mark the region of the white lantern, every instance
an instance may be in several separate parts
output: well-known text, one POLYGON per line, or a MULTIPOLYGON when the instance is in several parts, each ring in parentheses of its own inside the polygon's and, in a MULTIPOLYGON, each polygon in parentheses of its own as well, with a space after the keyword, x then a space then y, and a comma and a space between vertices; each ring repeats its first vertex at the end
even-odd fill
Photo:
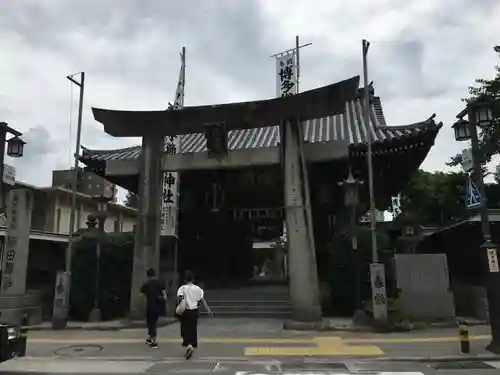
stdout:
POLYGON ((491 109, 488 102, 482 100, 475 103, 475 111, 477 126, 480 127, 486 127, 490 125, 493 121, 493 117, 491 109))
POLYGON ((340 186, 344 187, 344 202, 346 206, 352 207, 356 207, 359 203, 359 186, 363 184, 363 182, 354 178, 350 170, 348 177, 345 181, 339 183, 340 186))
POLYGON ((7 155, 11 157, 22 157, 23 155, 23 150, 25 142, 17 136, 15 136, 7 141, 7 155))
POLYGON ((455 139, 458 141, 465 141, 469 140, 471 136, 470 135, 469 123, 467 120, 461 119, 460 119, 452 125, 453 130, 454 128, 455 135, 455 139))

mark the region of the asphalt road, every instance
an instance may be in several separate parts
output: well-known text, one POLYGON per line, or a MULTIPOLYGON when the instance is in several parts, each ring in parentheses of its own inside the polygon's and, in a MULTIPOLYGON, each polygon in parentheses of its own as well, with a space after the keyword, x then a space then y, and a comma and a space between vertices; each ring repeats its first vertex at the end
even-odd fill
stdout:
MULTIPOLYGON (((150 362, 105 361, 81 362, 75 361, 25 362, 11 363, 8 369, 2 370, 6 363, 0 365, 0 374, 17 374, 21 372, 25 374, 116 374, 191 374, 195 375, 211 373, 225 375, 262 375, 291 374, 295 375, 366 374, 417 375, 421 374, 430 375, 496 375, 500 374, 500 362, 494 363, 478 362, 468 363, 469 369, 463 369, 452 368, 442 369, 435 363, 385 362, 361 362, 357 361, 335 362, 323 362, 300 360, 296 360, 277 362, 239 361, 202 361, 198 360, 188 361, 183 360, 150 362)), ((445 366, 450 366, 454 363, 449 363, 445 366)), ((465 362, 459 365, 466 366, 465 362)))
POLYGON ((405 333, 385 334, 337 332, 305 332, 283 331, 281 323, 275 320, 232 320, 213 319, 200 322, 200 347, 191 361, 184 360, 179 340, 179 326, 175 325, 162 328, 159 333, 160 345, 159 349, 152 349, 143 344, 145 330, 103 331, 33 331, 28 334, 27 357, 6 362, 0 365, 0 375, 13 373, 62 374, 185 374, 218 373, 235 375, 280 374, 374 374, 386 372, 414 375, 420 374, 461 375, 500 374, 500 365, 485 364, 487 354, 484 349, 489 340, 487 327, 471 327, 471 355, 476 358, 480 356, 482 361, 470 362, 457 368, 439 368, 434 364, 415 362, 415 357, 432 358, 435 363, 438 357, 456 356, 462 360, 456 329, 431 330, 405 333), (392 358, 399 362, 386 362, 392 358))

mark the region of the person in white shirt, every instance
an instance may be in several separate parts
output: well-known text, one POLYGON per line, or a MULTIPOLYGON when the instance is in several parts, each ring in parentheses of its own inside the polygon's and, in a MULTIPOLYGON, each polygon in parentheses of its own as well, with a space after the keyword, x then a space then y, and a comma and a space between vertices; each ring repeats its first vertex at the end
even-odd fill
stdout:
POLYGON ((178 316, 180 320, 182 342, 182 346, 186 347, 185 358, 188 359, 192 357, 194 350, 198 345, 197 333, 198 315, 198 309, 200 301, 211 317, 213 315, 209 307, 204 298, 204 290, 194 283, 194 277, 192 271, 186 271, 184 279, 185 284, 179 287, 177 294, 177 305, 179 305, 183 299, 186 306, 184 312, 178 316))

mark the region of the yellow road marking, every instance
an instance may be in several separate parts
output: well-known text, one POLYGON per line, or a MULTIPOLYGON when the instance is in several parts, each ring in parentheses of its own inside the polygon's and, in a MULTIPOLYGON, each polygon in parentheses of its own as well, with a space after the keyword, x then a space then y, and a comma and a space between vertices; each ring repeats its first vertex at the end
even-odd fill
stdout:
MULTIPOLYGON (((83 344, 93 343, 116 344, 129 344, 142 343, 145 339, 137 338, 111 338, 107 337, 99 338, 37 338, 32 338, 28 337, 28 342, 33 343, 48 344, 52 343, 57 344, 72 344, 76 343, 83 344)), ((252 344, 253 343, 293 344, 305 344, 310 343, 315 344, 311 338, 303 339, 260 338, 205 338, 197 340, 201 343, 231 344, 244 343, 252 344)), ((181 342, 181 338, 159 338, 158 343, 177 343, 181 342)))
MULTIPOLYGON (((334 346, 334 341, 340 341, 342 345, 349 344, 359 344, 410 343, 432 343, 459 342, 458 336, 450 337, 398 337, 390 338, 386 337, 376 338, 348 338, 342 339, 338 337, 295 338, 203 338, 199 340, 200 343, 215 344, 308 344, 312 345, 317 344, 323 340, 327 340, 330 346, 334 346)), ((85 338, 44 338, 30 337, 28 334, 28 343, 39 344, 93 344, 97 343, 102 344, 131 344, 142 343, 144 339, 138 338, 117 338, 107 337, 85 338)), ((470 337, 470 341, 482 341, 491 339, 491 335, 477 335, 470 337)), ((179 343, 181 338, 159 338, 159 343, 179 343)))
POLYGON ((341 337, 317 337, 312 340, 317 346, 310 347, 245 347, 245 356, 328 356, 341 355, 360 356, 383 355, 384 353, 379 347, 371 345, 367 346, 352 346, 346 345, 341 337))
MULTIPOLYGON (((459 341, 459 336, 453 337, 414 337, 382 338, 364 338, 344 339, 344 342, 357 344, 362 343, 430 343, 451 342, 455 342, 459 341)), ((487 340, 491 339, 491 335, 478 335, 470 337, 470 341, 478 341, 487 340)))

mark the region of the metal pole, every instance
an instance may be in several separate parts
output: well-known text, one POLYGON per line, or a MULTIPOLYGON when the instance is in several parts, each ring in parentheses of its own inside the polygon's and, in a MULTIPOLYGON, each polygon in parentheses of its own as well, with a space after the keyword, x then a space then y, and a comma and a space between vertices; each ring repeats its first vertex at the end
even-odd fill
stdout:
POLYGON ((69 225, 68 243, 65 255, 65 272, 64 299, 63 306, 57 309, 54 309, 53 318, 53 329, 62 329, 66 327, 67 322, 69 315, 70 291, 71 285, 71 274, 72 250, 74 235, 76 204, 76 198, 78 182, 78 173, 79 157, 81 142, 82 118, 85 77, 85 72, 80 72, 81 77, 80 82, 76 81, 73 77, 77 74, 67 76, 68 80, 80 87, 79 104, 76 144, 75 148, 71 203, 71 209, 69 225))
POLYGON ((351 212, 351 243, 354 261, 355 275, 355 315, 362 308, 361 303, 361 291, 360 274, 361 276, 360 267, 360 257, 358 247, 358 243, 356 233, 356 206, 353 204, 351 212))
POLYGON ((372 136, 370 126, 370 114, 371 108, 368 78, 367 55, 370 43, 363 39, 362 41, 363 63, 364 89, 364 109, 363 114, 365 126, 367 130, 367 156, 368 178, 370 209, 370 224, 372 251, 372 262, 370 266, 370 273, 372 300, 373 314, 375 324, 381 326, 385 325, 387 318, 387 300, 385 282, 385 268, 383 263, 379 263, 376 226, 376 211, 374 191, 373 161, 372 148, 372 136))
POLYGON ((7 218, 6 211, 6 203, 5 205, 6 200, 5 198, 3 177, 4 173, 5 151, 5 147, 7 131, 7 123, 3 122, 0 122, 0 213, 4 213, 7 218))
POLYGON ((66 253, 65 266, 65 271, 69 274, 71 274, 72 246, 73 245, 76 208, 76 199, 78 180, 79 173, 78 172, 80 148, 81 146, 82 118, 85 77, 85 72, 81 72, 81 78, 80 82, 75 81, 72 76, 66 77, 71 81, 80 87, 79 104, 78 115, 77 132, 75 149, 74 160, 73 182, 72 185, 71 208, 69 226, 68 245, 66 253))
MULTIPOLYGON (((313 252, 313 258, 315 258, 315 247, 313 229, 312 212, 310 195, 309 180, 307 166, 305 159, 304 150, 303 148, 304 138, 302 123, 298 124, 298 131, 299 139, 298 137, 301 166, 303 173, 303 181, 305 200, 305 206, 306 216, 308 224, 307 228, 310 245, 313 252)), ((299 49, 300 51, 299 36, 296 36, 296 74, 297 80, 296 84, 297 90, 297 95, 299 92, 300 62, 299 49)))
POLYGON ((372 144, 372 136, 369 125, 370 119, 370 98, 368 78, 367 57, 368 50, 370 45, 368 41, 363 39, 362 43, 363 55, 363 65, 364 87, 364 109, 363 113, 364 121, 367 131, 367 160, 368 170, 369 190, 370 212, 370 225, 372 249, 372 263, 378 263, 378 252, 377 245, 375 208, 374 187, 373 167, 372 144))
MULTIPOLYGON (((484 243, 481 245, 483 255, 489 251, 493 251, 498 259, 498 246, 492 242, 491 237, 488 208, 482 171, 477 128, 476 110, 473 104, 469 104, 467 110, 469 121, 469 127, 471 138, 471 145, 473 164, 473 175, 481 198, 480 213, 482 234, 484 243)), ((486 349, 492 353, 500 354, 500 273, 490 271, 488 264, 487 273, 487 296, 492 339, 486 349)))
MULTIPOLYGON (((177 290, 180 285, 180 280, 178 260, 178 252, 179 238, 178 227, 174 229, 176 235, 174 239, 174 267, 173 288, 173 292, 175 296, 177 291, 177 290)), ((181 107, 184 107, 185 84, 186 82, 186 47, 182 47, 181 56, 181 64, 182 74, 181 79, 183 84, 182 88, 181 107)), ((180 191, 181 187, 180 172, 178 172, 177 175, 177 206, 175 214, 177 215, 176 225, 177 225, 180 212, 180 191)), ((171 311, 175 311, 174 307, 171 311)))

